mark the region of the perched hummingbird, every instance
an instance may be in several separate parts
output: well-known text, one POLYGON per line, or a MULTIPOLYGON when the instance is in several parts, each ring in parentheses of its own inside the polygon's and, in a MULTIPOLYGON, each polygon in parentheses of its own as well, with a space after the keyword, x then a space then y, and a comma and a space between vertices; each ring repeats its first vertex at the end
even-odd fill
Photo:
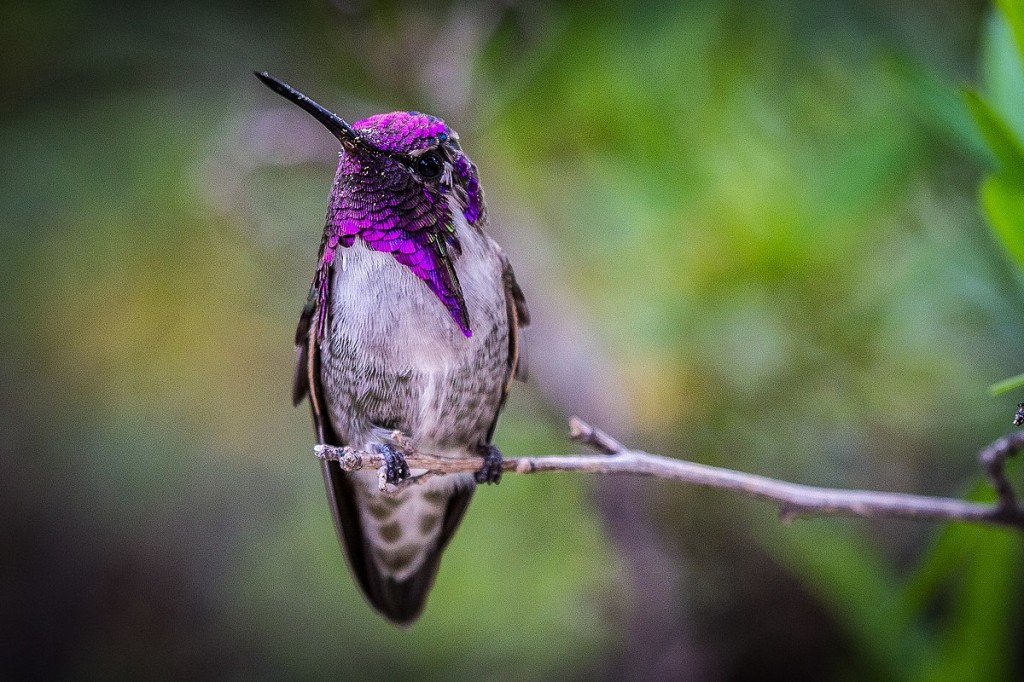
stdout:
POLYGON ((524 298, 503 250, 485 231, 487 217, 476 167, 461 149, 458 135, 437 117, 411 111, 375 115, 351 124, 265 72, 255 74, 266 85, 319 120, 341 143, 340 161, 330 194, 317 268, 296 332, 297 360, 293 396, 296 405, 309 395, 318 442, 380 452, 385 455, 387 479, 394 484, 411 473, 390 438, 394 430, 402 431, 422 451, 444 456, 482 458, 478 473, 439 476, 389 497, 379 492, 376 472, 343 473, 335 461, 323 461, 323 476, 338 536, 357 581, 369 602, 394 623, 410 624, 420 615, 437 572, 442 552, 462 519, 478 482, 498 483, 502 456, 490 441, 513 378, 522 378, 519 331, 530 320, 524 298))

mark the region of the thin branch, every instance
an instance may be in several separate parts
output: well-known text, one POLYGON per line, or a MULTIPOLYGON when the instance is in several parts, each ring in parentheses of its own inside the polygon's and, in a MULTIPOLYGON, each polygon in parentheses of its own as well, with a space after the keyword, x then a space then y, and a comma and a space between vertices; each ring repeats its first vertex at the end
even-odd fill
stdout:
MULTIPOLYGON (((1024 531, 1024 512, 1005 474, 1005 460, 1024 448, 1024 431, 1015 432, 996 441, 982 451, 978 457, 999 496, 996 504, 975 503, 958 499, 873 491, 820 488, 628 449, 609 435, 574 416, 570 421, 571 437, 606 454, 505 458, 502 473, 579 472, 652 476, 691 485, 732 491, 776 505, 784 522, 800 517, 833 516, 875 519, 905 519, 927 521, 960 521, 1008 526, 1024 531)), ((401 433, 396 432, 393 438, 403 451, 409 468, 423 472, 394 486, 381 482, 381 490, 391 493, 421 483, 433 476, 455 473, 472 473, 481 467, 478 459, 441 457, 416 451, 401 433)), ((349 448, 320 445, 316 447, 317 457, 338 462, 343 470, 380 469, 384 466, 384 455, 349 448)))
POLYGON ((1005 463, 1007 458, 1024 448, 1024 431, 1018 431, 999 439, 982 450, 979 454, 979 462, 984 469, 998 496, 998 507, 1007 511, 1020 510, 1015 493, 1005 473, 1005 463))

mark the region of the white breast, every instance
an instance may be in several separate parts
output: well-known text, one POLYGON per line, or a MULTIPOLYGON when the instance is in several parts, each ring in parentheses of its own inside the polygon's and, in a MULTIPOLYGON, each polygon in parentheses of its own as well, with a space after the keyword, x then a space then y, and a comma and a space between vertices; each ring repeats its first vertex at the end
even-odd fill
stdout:
MULTIPOLYGON (((354 395, 353 404, 342 404, 338 395, 330 408, 336 419, 357 417, 364 405, 390 405, 389 410, 414 431, 421 448, 462 438, 453 434, 453 428, 466 432, 465 446, 484 437, 475 421, 489 410, 492 418, 503 386, 507 352, 507 318, 500 249, 492 239, 467 224, 458 211, 455 228, 462 252, 454 261, 469 315, 473 335, 467 338, 439 298, 409 268, 397 262, 391 254, 373 250, 358 238, 351 248, 341 249, 343 267, 337 267, 332 286, 332 340, 335 350, 324 355, 335 388, 354 395), (401 383, 406 381, 411 388, 402 394, 401 383), (397 391, 392 404, 388 391, 397 391)), ((355 424, 343 431, 356 442, 371 435, 355 424)), ((367 416, 367 429, 374 416, 367 416)))

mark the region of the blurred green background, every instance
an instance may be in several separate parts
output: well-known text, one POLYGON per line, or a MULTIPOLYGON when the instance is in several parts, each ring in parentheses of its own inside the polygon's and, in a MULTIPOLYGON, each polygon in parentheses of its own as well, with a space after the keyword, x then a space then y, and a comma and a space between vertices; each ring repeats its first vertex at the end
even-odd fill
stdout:
MULTIPOLYGON (((974 121, 960 87, 973 83, 1011 130, 1024 131, 1024 77, 1009 25, 984 2, 934 1, 599 3, 575 4, 498 0, 488 3, 115 3, 55 0, 0 8, 0 435, 0 675, 14 679, 362 679, 1018 679, 1024 674, 1024 544, 1019 533, 959 526, 807 519, 783 526, 769 507, 732 496, 646 481, 563 475, 514 477, 481 491, 448 552, 425 616, 409 631, 394 630, 362 603, 337 546, 322 489, 307 409, 289 406, 293 330, 312 273, 337 149, 317 123, 261 86, 250 71, 265 68, 351 120, 379 111, 418 108, 445 117, 481 170, 495 235, 509 252, 536 319, 527 336, 531 380, 516 387, 496 440, 507 454, 571 453, 564 418, 575 412, 639 448, 813 484, 987 498, 974 453, 1007 429, 1018 395, 989 396, 985 387, 1024 368, 1024 299, 1019 269, 989 229, 978 202, 978 184, 1006 158, 974 121)), ((990 196, 997 231, 1024 213, 1024 190, 990 196)))

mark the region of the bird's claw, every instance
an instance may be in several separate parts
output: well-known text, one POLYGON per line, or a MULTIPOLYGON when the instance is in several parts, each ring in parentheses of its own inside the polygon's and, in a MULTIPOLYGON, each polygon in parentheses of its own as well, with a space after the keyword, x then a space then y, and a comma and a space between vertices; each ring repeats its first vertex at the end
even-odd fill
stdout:
POLYGON ((394 485, 410 477, 410 471, 403 454, 397 450, 394 446, 384 443, 374 444, 374 448, 384 457, 384 465, 382 469, 384 480, 388 483, 394 485))
POLYGON ((474 475, 477 483, 499 484, 501 478, 503 463, 503 457, 498 448, 489 444, 481 447, 481 454, 483 458, 483 465, 474 475))

